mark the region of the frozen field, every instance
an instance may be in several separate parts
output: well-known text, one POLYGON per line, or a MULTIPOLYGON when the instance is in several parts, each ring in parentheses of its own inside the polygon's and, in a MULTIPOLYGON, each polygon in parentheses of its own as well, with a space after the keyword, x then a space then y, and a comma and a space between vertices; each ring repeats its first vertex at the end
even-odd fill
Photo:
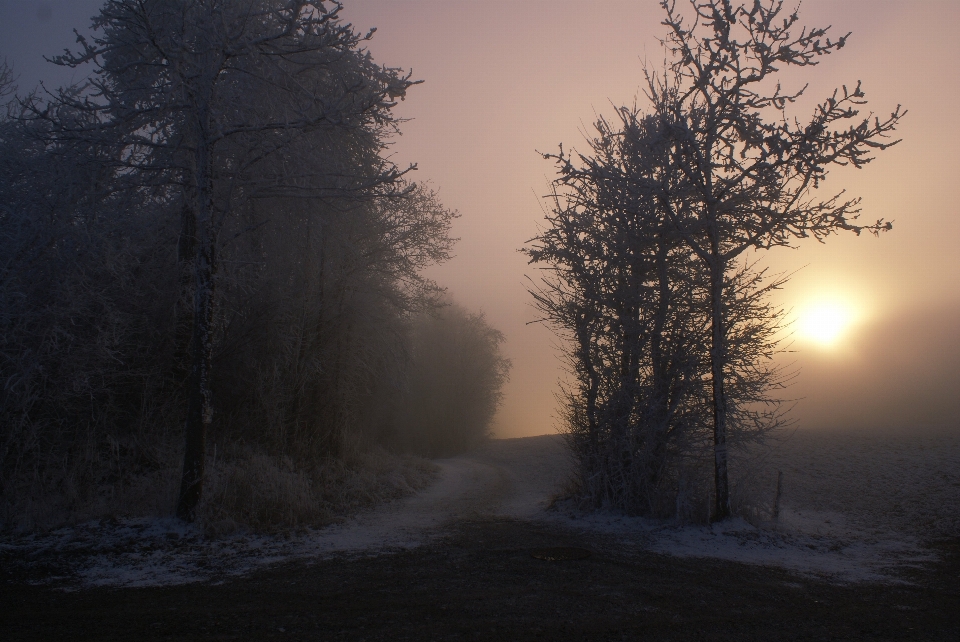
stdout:
POLYGON ((902 581, 902 570, 937 560, 929 545, 941 539, 960 537, 960 430, 928 430, 920 432, 797 431, 777 444, 760 460, 754 482, 759 500, 773 501, 778 470, 783 472, 780 518, 755 527, 739 519, 708 527, 680 526, 603 514, 589 515, 565 514, 566 519, 586 528, 618 536, 622 543, 674 555, 717 558, 779 567, 840 582, 875 581, 902 581))
POLYGON ((610 514, 584 514, 571 509, 546 510, 561 484, 569 477, 571 462, 559 436, 496 440, 474 453, 437 462, 441 471, 436 483, 418 494, 360 514, 342 524, 286 537, 239 534, 216 541, 205 540, 197 530, 170 519, 93 522, 39 536, 5 535, 0 542, 3 561, 29 569, 37 581, 51 581, 66 587, 103 586, 137 586, 223 580, 284 560, 379 554, 438 541, 463 521, 494 519, 532 520, 561 529, 595 534, 598 548, 618 554, 640 549, 691 557, 711 557, 779 567, 840 582, 873 581, 903 581, 903 569, 936 561, 930 542, 960 536, 960 430, 916 433, 797 432, 781 443, 765 458, 761 486, 772 496, 778 469, 784 474, 780 521, 755 527, 739 519, 708 527, 679 525, 610 514))
POLYGON ((891 530, 926 538, 960 536, 960 427, 952 429, 893 432, 839 431, 797 431, 772 452, 767 466, 784 472, 784 503, 789 508, 786 523, 802 523, 808 516, 828 520, 831 513, 841 516, 842 521, 858 529, 881 532, 891 530))

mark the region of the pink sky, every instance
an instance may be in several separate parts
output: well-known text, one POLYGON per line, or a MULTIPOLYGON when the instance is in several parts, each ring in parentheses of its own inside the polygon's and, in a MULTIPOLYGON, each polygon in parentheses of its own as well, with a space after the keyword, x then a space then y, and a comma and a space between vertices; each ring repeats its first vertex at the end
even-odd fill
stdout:
MULTIPOLYGON (((506 331, 514 372, 497 428, 501 435, 538 434, 552 429, 558 371, 549 330, 527 323, 535 318, 524 284, 526 276, 537 277, 517 251, 542 224, 541 200, 554 169, 535 152, 555 150, 558 143, 577 147, 597 114, 611 114, 613 105, 641 101, 643 59, 657 65, 664 55, 657 39, 663 32, 659 4, 652 1, 539 2, 363 1, 347 6, 343 15, 360 27, 379 27, 370 49, 383 62, 412 69, 426 83, 412 91, 400 113, 413 119, 395 148, 398 159, 418 162, 420 178, 434 182, 447 205, 460 211, 457 258, 433 272, 467 306, 484 310, 494 324, 506 331)), ((837 171, 825 187, 831 191, 845 189, 864 198, 865 218, 895 220, 894 231, 879 238, 834 237, 825 246, 807 242, 797 250, 771 251, 764 260, 778 269, 801 269, 782 293, 782 303, 792 308, 826 295, 849 300, 863 315, 839 348, 826 352, 798 338, 787 360, 803 366, 791 396, 803 396, 796 413, 807 426, 896 421, 958 421, 958 406, 944 396, 960 396, 960 377, 943 363, 960 364, 955 355, 960 338, 960 255, 954 246, 960 235, 960 107, 957 100, 960 87, 960 2, 805 1, 801 8, 801 23, 833 26, 836 33, 854 32, 847 47, 818 66, 787 78, 797 84, 809 81, 808 102, 797 107, 801 116, 835 87, 862 80, 872 109, 883 115, 902 103, 910 110, 900 131, 904 142, 886 152, 862 171, 837 171)))
MULTIPOLYGON (((417 178, 436 187, 446 205, 462 213, 454 232, 460 239, 454 261, 430 271, 460 303, 483 312, 507 337, 506 351, 515 365, 495 430, 503 437, 552 432, 559 369, 548 329, 527 323, 535 319, 524 279, 537 276, 518 251, 543 222, 542 201, 554 169, 536 153, 580 145, 596 114, 612 114, 612 105, 640 102, 643 61, 661 62, 662 11, 654 0, 573 2, 569 1, 346 0, 343 16, 360 28, 379 28, 369 48, 378 62, 409 69, 426 82, 411 91, 399 112, 410 119, 395 146, 396 161, 419 163, 417 178)), ((862 81, 871 109, 884 116, 901 102, 910 110, 899 132, 904 140, 861 171, 837 171, 826 184, 827 192, 845 189, 864 198, 865 218, 894 220, 894 230, 878 239, 840 237, 769 253, 763 261, 778 269, 802 269, 781 293, 781 302, 795 309, 825 296, 849 301, 861 314, 838 349, 826 352, 798 338, 788 359, 803 367, 790 396, 804 396, 796 411, 804 425, 960 423, 960 250, 960 170, 960 3, 947 1, 806 0, 799 11, 803 25, 831 25, 838 35, 853 31, 848 46, 819 66, 785 78, 788 84, 810 83, 810 101, 824 98, 836 86, 862 81)), ((48 2, 51 17, 41 23, 35 1, 0 0, 0 56, 8 56, 27 80, 52 76, 37 62, 40 53, 52 54, 71 44, 70 30, 96 11, 96 0, 48 2)), ((809 114, 810 102, 798 106, 798 116, 809 114)))

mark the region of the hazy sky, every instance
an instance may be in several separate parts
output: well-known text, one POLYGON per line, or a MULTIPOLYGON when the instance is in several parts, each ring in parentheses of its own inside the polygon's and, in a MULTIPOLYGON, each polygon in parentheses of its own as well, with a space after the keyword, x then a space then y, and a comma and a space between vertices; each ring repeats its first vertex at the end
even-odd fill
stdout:
MULTIPOLYGON (((483 311, 507 336, 506 350, 515 365, 496 428, 500 436, 532 435, 553 431, 556 383, 560 375, 549 330, 529 323, 536 317, 525 287, 526 277, 538 278, 518 251, 543 222, 542 199, 554 170, 537 152, 580 146, 596 115, 613 113, 613 105, 640 102, 643 61, 663 62, 661 12, 655 0, 573 2, 569 1, 345 0, 344 17, 362 29, 379 28, 369 47, 378 62, 409 69, 426 82, 412 90, 398 112, 409 120, 393 150, 398 163, 417 162, 417 179, 437 187, 444 203, 462 213, 453 233, 460 238, 455 259, 431 272, 463 305, 483 311)), ((863 197, 864 218, 894 220, 894 229, 880 238, 844 236, 762 254, 763 262, 777 270, 798 271, 778 297, 799 319, 792 353, 784 359, 800 368, 791 397, 802 397, 795 411, 804 426, 960 424, 960 82, 960 1, 805 0, 800 9, 801 24, 832 25, 837 36, 853 31, 847 47, 814 68, 784 77, 787 88, 809 82, 808 100, 795 108, 802 120, 833 88, 862 80, 871 110, 884 117, 901 102, 909 111, 899 131, 903 141, 862 170, 835 171, 825 185, 826 192, 844 190, 863 197), (836 341, 827 347, 807 338, 806 312, 826 304, 851 317, 836 341)), ((99 0, 0 0, 0 51, 21 75, 21 91, 43 78, 54 86, 72 77, 41 59, 73 44, 72 28, 87 26, 99 0)))

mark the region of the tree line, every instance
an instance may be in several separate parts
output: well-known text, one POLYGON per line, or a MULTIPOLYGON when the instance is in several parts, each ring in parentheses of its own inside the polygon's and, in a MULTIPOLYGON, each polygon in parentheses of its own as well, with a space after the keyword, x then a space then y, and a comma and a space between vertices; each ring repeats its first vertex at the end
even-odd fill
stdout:
MULTIPOLYGON (((503 337, 480 316, 458 307, 421 271, 450 257, 454 212, 444 207, 434 191, 409 179, 414 166, 398 167, 388 159, 388 146, 402 124, 393 109, 418 82, 402 70, 377 64, 366 47, 374 31, 362 35, 342 19, 339 2, 286 0, 108 0, 93 21, 94 39, 78 36, 79 49, 50 59, 56 64, 90 70, 89 79, 78 85, 13 98, 0 125, 0 316, 0 425, 0 485, 5 521, 16 522, 45 504, 64 511, 121 490, 139 476, 179 469, 176 515, 193 521, 203 497, 204 470, 214 455, 239 458, 256 451, 308 470, 345 458, 358 442, 433 455, 466 449, 487 434, 509 366, 499 351, 503 337)), ((4 66, 0 86, 6 95, 13 93, 13 71, 4 66)))
POLYGON ((546 227, 524 250, 546 274, 531 290, 542 316, 564 339, 571 380, 563 391, 563 429, 579 462, 580 494, 592 503, 650 515, 719 520, 731 516, 730 450, 760 440, 785 424, 781 393, 789 377, 771 359, 781 347, 784 316, 768 296, 786 280, 758 269, 750 251, 792 245, 798 238, 822 239, 839 231, 879 233, 891 229, 890 222, 860 223, 860 199, 820 191, 830 168, 843 165, 862 167, 877 153, 899 142, 889 137, 905 113, 899 106, 887 118, 859 114, 866 100, 860 85, 837 90, 819 104, 805 123, 786 112, 806 90, 783 91, 776 74, 790 67, 809 67, 845 46, 849 33, 833 40, 827 28, 802 27, 796 11, 786 15, 779 0, 737 6, 727 0, 691 0, 685 10, 672 0, 663 0, 666 61, 662 70, 647 67, 644 87, 650 108, 621 107, 613 120, 600 118, 583 154, 563 150, 543 155, 558 167, 546 227))

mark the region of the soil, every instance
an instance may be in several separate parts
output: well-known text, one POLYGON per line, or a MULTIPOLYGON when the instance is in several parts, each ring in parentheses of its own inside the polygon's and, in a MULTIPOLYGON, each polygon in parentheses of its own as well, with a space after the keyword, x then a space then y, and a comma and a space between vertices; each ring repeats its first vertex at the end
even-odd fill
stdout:
MULTIPOLYGON (((319 557, 299 557, 231 579, 211 572, 207 580, 174 586, 85 588, 36 583, 60 571, 54 558, 48 566, 14 564, 9 557, 0 560, 0 640, 32 640, 637 640, 960 640, 960 539, 945 539, 934 544, 939 560, 900 569, 895 582, 842 584, 773 567, 710 559, 672 556, 628 546, 617 535, 567 527, 562 521, 532 519, 528 513, 536 490, 518 483, 525 473, 543 479, 545 470, 509 466, 510 458, 522 447, 471 458, 474 472, 483 464, 498 474, 480 475, 489 490, 463 483, 461 474, 459 496, 473 498, 432 526, 434 534, 413 548, 369 548, 319 557), (583 559, 538 559, 531 554, 551 546, 585 549, 591 554, 583 559)), ((395 506, 387 512, 395 524, 404 511, 395 506)), ((410 500, 423 511, 424 498, 410 500)), ((433 489, 434 500, 444 493, 433 489)))
POLYGON ((26 585, 9 576, 0 588, 0 637, 9 642, 16 640, 564 640, 959 640, 960 632, 960 542, 943 543, 944 561, 913 578, 912 585, 861 584, 841 586, 795 576, 774 568, 644 553, 623 554, 601 541, 519 520, 485 520, 460 524, 449 539, 406 552, 312 562, 293 562, 219 585, 204 583, 152 588, 99 589, 71 592, 26 585), (556 545, 588 548, 593 553, 588 559, 553 562, 532 558, 531 549, 556 545))

